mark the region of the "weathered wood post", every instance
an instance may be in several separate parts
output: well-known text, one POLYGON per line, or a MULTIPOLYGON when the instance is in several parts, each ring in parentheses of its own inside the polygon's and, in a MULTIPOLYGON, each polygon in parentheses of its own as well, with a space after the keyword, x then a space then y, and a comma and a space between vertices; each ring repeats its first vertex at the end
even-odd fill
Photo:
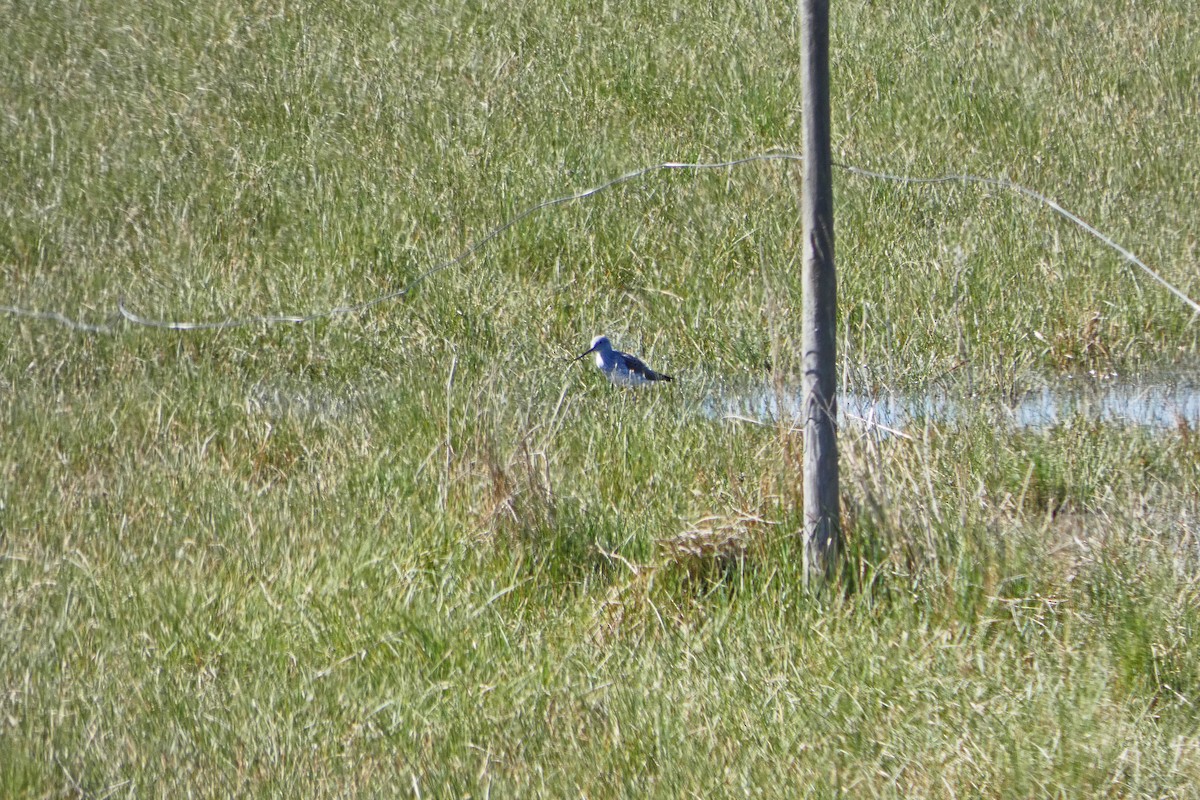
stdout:
POLYGON ((841 549, 837 439, 836 356, 835 328, 836 292, 832 182, 829 71, 829 0, 799 0, 801 13, 804 150, 802 189, 803 247, 802 274, 803 292, 802 321, 804 438, 804 561, 806 585, 818 586, 834 573, 841 549))

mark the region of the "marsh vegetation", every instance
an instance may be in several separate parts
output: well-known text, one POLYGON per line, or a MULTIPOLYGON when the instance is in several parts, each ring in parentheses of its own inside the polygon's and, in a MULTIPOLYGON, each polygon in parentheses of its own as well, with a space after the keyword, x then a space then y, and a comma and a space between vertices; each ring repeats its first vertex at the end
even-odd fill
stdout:
MULTIPOLYGON (((1188 796, 1200 782, 1199 440, 1191 420, 1151 427, 1083 416, 1024 430, 1005 423, 1012 397, 1040 382, 1185 369, 1196 360, 1199 331, 1189 310, 1090 237, 1021 198, 968 186, 907 187, 835 175, 842 371, 848 392, 916 394, 961 378, 963 415, 906 426, 906 437, 841 434, 847 573, 839 592, 813 598, 800 592, 797 471, 803 444, 788 424, 731 424, 704 412, 720 384, 795 386, 799 278, 795 167, 759 163, 724 172, 657 174, 522 222, 461 266, 434 274, 405 299, 324 321, 183 333, 118 324, 112 334, 83 333, 44 319, 0 315, 0 794, 7 796, 654 796, 1188 796), (621 391, 567 358, 601 332, 677 379, 650 392, 621 391)), ((795 149, 800 127, 794 10, 789 3, 441 4, 165 2, 0 3, 0 303, 105 322, 119 303, 158 319, 214 320, 331 308, 395 290, 530 205, 652 163, 795 149)), ((1196 297, 1200 50, 1191 2, 917 3, 835 3, 832 39, 834 160, 896 173, 1001 175, 1059 199, 1196 297)))

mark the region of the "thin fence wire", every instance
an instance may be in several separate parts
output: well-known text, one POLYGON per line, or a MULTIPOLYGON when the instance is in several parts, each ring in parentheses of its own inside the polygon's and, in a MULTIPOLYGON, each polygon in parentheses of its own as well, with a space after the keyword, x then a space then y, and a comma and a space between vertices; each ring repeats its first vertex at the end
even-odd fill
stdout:
MULTIPOLYGON (((694 171, 728 169, 753 163, 773 161, 803 162, 801 153, 769 152, 731 160, 714 162, 663 162, 631 171, 590 188, 546 200, 528 207, 489 231, 458 254, 425 270, 399 289, 378 295, 363 302, 300 314, 278 314, 257 315, 214 321, 178 321, 153 319, 138 314, 129 308, 123 296, 119 299, 117 309, 104 323, 91 323, 70 318, 60 312, 31 310, 10 306, 0 306, 0 313, 55 322, 75 330, 90 333, 114 333, 122 324, 178 331, 220 330, 258 324, 302 324, 325 318, 356 314, 383 303, 404 298, 418 285, 435 274, 467 262, 493 241, 531 216, 547 209, 581 201, 608 190, 662 171, 694 171)), ((1104 244, 1166 289, 1199 315, 1200 304, 1166 279, 1128 249, 1048 196, 1006 179, 960 174, 929 177, 896 175, 838 163, 833 166, 857 177, 906 185, 935 185, 949 183, 987 186, 1015 193, 1050 209, 1104 244)))

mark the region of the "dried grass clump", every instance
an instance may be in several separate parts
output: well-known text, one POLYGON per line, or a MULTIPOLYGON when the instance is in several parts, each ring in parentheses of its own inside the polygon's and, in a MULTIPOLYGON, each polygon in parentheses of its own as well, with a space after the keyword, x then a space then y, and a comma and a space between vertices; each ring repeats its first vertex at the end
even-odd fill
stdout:
POLYGON ((692 527, 673 536, 658 541, 659 553, 666 567, 680 568, 691 577, 709 577, 726 573, 747 561, 763 554, 767 538, 767 529, 776 524, 754 514, 741 514, 731 518, 716 516, 703 518, 692 527))
POLYGON ((460 499, 468 508, 476 538, 481 541, 529 539, 554 527, 556 506, 544 454, 534 452, 523 442, 506 457, 500 455, 496 443, 489 437, 478 435, 468 444, 463 455, 456 460, 453 468, 454 484, 460 499))

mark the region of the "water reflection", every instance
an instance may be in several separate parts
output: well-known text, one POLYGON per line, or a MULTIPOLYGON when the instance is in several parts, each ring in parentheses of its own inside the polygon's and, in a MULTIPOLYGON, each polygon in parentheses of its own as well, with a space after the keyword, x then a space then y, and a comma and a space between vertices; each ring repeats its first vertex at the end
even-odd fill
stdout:
MULTIPOLYGON (((959 394, 946 390, 910 394, 886 393, 876 395, 848 392, 839 396, 839 409, 842 427, 877 429, 886 435, 924 424, 953 425, 962 422, 971 410, 988 409, 1006 417, 1013 428, 1041 430, 1068 424, 1080 420, 1147 427, 1161 430, 1200 425, 1200 382, 1175 376, 1171 381, 1066 381, 1056 385, 1046 384, 1023 393, 1013 401, 959 394)), ((801 400, 798 390, 781 392, 760 386, 757 390, 712 396, 705 408, 710 417, 772 423, 781 419, 791 422, 799 421, 801 400)))

